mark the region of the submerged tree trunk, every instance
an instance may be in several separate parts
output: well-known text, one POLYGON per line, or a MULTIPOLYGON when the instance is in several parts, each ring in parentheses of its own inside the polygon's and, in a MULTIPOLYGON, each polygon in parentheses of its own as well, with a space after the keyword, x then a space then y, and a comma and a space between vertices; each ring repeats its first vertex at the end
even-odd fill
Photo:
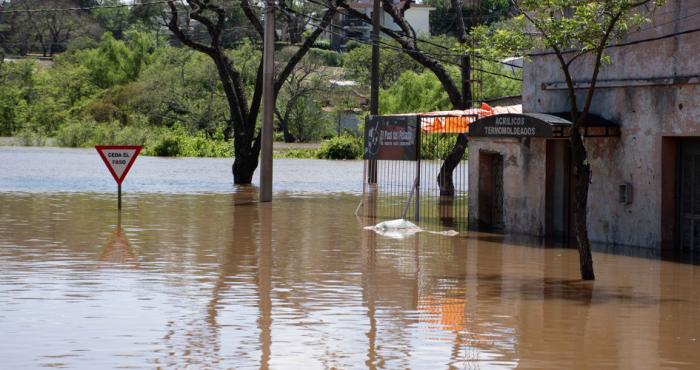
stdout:
POLYGON ((441 196, 450 196, 454 195, 454 187, 453 174, 454 170, 459 164, 463 157, 468 145, 468 139, 466 134, 462 133, 457 136, 455 144, 449 155, 445 159, 438 174, 437 179, 441 196))
POLYGON ((234 162, 232 166, 232 172, 234 179, 234 184, 244 185, 245 184, 251 184, 252 182, 253 175, 258 165, 258 160, 261 146, 260 135, 257 135, 252 146, 250 144, 239 147, 236 146, 234 162))
MULTIPOLYGON (((228 104, 230 115, 228 126, 225 130, 225 138, 234 138, 234 160, 232 171, 235 184, 250 184, 257 166, 261 147, 260 133, 256 125, 262 102, 262 59, 259 63, 252 95, 248 97, 240 72, 235 66, 232 59, 227 56, 222 41, 222 35, 226 30, 227 10, 215 2, 200 0, 186 0, 187 20, 195 20, 205 26, 210 36, 209 42, 201 42, 193 39, 187 32, 187 27, 181 29, 179 8, 186 5, 173 0, 167 2, 171 15, 167 26, 183 44, 210 57, 215 64, 228 104)), ((313 44, 330 23, 337 10, 334 2, 325 12, 320 22, 280 70, 274 83, 273 94, 276 98, 280 89, 295 67, 310 49, 313 44)), ((250 25, 257 32, 260 39, 264 39, 264 31, 258 15, 254 12, 248 0, 240 0, 240 6, 250 25)))
POLYGON ((572 155, 572 159, 574 171, 575 191, 574 202, 574 219, 575 233, 580 260, 580 271, 582 280, 594 280, 595 278, 591 251, 587 227, 587 204, 588 192, 591 175, 591 170, 590 166, 587 162, 587 153, 579 130, 572 130, 571 139, 572 155))
MULTIPOLYGON (((440 190, 440 196, 454 196, 454 185, 453 176, 455 168, 458 166, 463 157, 468 145, 468 139, 466 133, 460 133, 457 138, 454 146, 451 151, 445 159, 440 169, 437 180, 440 190)), ((470 58, 466 55, 462 55, 460 59, 461 85, 462 91, 460 104, 455 108, 462 109, 466 109, 471 108, 472 100, 470 58)), ((455 14, 458 34, 457 35, 459 42, 463 44, 467 42, 467 30, 462 13, 463 4, 462 0, 451 0, 451 4, 455 14)))

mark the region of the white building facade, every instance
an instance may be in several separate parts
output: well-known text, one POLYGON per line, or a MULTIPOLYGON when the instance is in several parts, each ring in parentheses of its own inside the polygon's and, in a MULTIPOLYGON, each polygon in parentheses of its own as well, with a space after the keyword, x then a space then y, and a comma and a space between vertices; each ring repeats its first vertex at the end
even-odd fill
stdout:
MULTIPOLYGON (((360 19, 349 15, 344 11, 340 11, 333 20, 334 28, 333 26, 334 33, 330 36, 333 49, 339 49, 349 41, 354 40, 362 42, 370 42, 372 25, 360 19)), ((429 17, 430 11, 436 8, 427 5, 419 4, 412 4, 405 14, 405 18, 418 35, 430 36, 430 26, 429 17)), ((351 3, 351 7, 370 18, 372 17, 373 2, 369 0, 364 0, 351 3)), ((380 25, 395 31, 400 31, 400 27, 393 21, 392 17, 382 10, 380 16, 380 25)))

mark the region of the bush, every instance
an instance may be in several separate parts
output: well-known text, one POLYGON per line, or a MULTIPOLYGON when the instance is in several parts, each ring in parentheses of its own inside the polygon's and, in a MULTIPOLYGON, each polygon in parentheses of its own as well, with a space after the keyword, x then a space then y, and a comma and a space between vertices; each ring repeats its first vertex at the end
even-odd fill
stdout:
POLYGON ((158 156, 179 156, 181 153, 180 141, 176 138, 178 137, 168 135, 157 140, 156 144, 149 150, 145 151, 146 155, 147 154, 158 156))
POLYGON ((98 122, 108 122, 117 119, 121 118, 120 115, 121 111, 118 107, 110 102, 106 102, 101 100, 96 100, 98 101, 93 101, 87 104, 85 108, 85 112, 98 122))
MULTIPOLYGON (((417 73, 410 71, 405 71, 399 78, 390 88, 380 90, 380 114, 389 114, 404 113, 437 111, 451 108, 452 106, 447 93, 441 83, 433 73, 429 72, 417 73)), ((455 68, 448 68, 448 71, 455 72, 455 68)))
POLYGON ((284 158, 305 159, 317 158, 317 150, 313 149, 291 149, 282 151, 275 153, 275 158, 284 158))
POLYGON ((98 123, 92 120, 72 120, 61 126, 56 132, 55 138, 59 146, 70 147, 90 147, 96 145, 148 145, 150 141, 155 141, 160 133, 159 130, 153 129, 140 124, 129 126, 121 126, 118 122, 114 121, 107 123, 98 123))
POLYGON ((348 52, 359 47, 363 45, 363 44, 357 41, 353 40, 349 40, 345 45, 345 50, 348 52))
POLYGON ((29 129, 24 128, 16 132, 16 136, 19 140, 20 144, 24 146, 42 146, 46 145, 47 138, 42 134, 29 129))
MULTIPOLYGON (((142 122, 132 125, 123 126, 115 121, 108 123, 99 123, 88 120, 75 120, 62 125, 56 133, 56 139, 59 146, 72 147, 90 147, 96 145, 139 145, 144 146, 143 154, 158 156, 217 157, 232 157, 232 143, 224 140, 222 133, 217 133, 214 138, 209 138, 202 133, 190 134, 178 125, 170 129, 149 127, 142 122)), ((143 117, 131 117, 132 121, 138 122, 143 117)))
POLYGON ((232 156, 232 151, 233 143, 225 141, 219 132, 214 138, 208 138, 202 133, 198 133, 194 135, 190 135, 180 126, 174 126, 173 128, 164 132, 156 140, 149 142, 144 150, 145 155, 166 156, 201 157, 228 157, 232 156))
MULTIPOLYGON (((456 141, 457 135, 455 134, 444 134, 435 133, 431 134, 423 134, 421 142, 421 159, 445 159, 453 149, 456 141)), ((467 160, 467 152, 465 152, 464 160, 467 160)))
POLYGON ((309 51, 309 57, 319 61, 319 63, 326 66, 337 67, 341 65, 341 58, 340 54, 334 51, 321 49, 317 48, 311 48, 309 51))
POLYGON ((88 145, 92 140, 95 134, 95 126, 92 122, 80 121, 71 121, 61 126, 57 131, 55 137, 59 146, 68 147, 83 147, 88 145))
POLYGON ((182 145, 183 146, 182 155, 190 157, 231 157, 233 154, 233 147, 232 143, 224 141, 223 139, 210 139, 206 137, 200 132, 197 136, 180 136, 183 138, 182 145))
POLYGON ((351 136, 339 136, 323 142, 317 153, 317 158, 326 159, 358 159, 362 154, 362 146, 360 141, 358 138, 351 136))
POLYGON ((313 45, 314 48, 322 49, 326 50, 330 50, 331 49, 331 45, 330 41, 324 40, 316 40, 313 45))

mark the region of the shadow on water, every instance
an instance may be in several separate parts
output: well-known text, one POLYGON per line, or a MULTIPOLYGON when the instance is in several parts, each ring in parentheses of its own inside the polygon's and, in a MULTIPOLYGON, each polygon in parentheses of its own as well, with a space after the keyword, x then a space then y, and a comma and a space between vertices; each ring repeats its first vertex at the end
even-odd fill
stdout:
POLYGON ((620 286, 612 287, 596 286, 595 282, 585 281, 574 279, 565 279, 544 277, 540 278, 514 277, 497 274, 477 274, 476 277, 482 287, 487 289, 479 290, 482 294, 499 298, 515 297, 527 300, 553 300, 560 299, 588 306, 598 304, 604 304, 612 302, 628 304, 638 306, 657 306, 662 303, 681 302, 686 302, 680 299, 661 298, 636 292, 631 286, 620 286), (493 286, 498 289, 489 290, 488 286, 493 286))
MULTIPOLYGON (((594 252, 614 255, 670 262, 683 264, 700 265, 700 253, 685 252, 672 248, 653 248, 596 243, 592 243, 592 251, 594 252)), ((550 249, 576 249, 576 245, 574 241, 568 242, 550 238, 516 234, 505 234, 477 231, 469 231, 463 238, 477 241, 505 245, 550 249)))

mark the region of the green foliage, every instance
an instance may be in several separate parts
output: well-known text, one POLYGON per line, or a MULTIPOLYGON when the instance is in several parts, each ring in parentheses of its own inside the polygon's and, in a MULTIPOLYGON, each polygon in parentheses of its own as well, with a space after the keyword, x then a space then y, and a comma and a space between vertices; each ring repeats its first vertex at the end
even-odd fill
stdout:
POLYGON ((326 50, 318 48, 311 48, 308 53, 308 57, 315 59, 322 65, 334 67, 339 67, 342 63, 340 54, 334 51, 330 50, 326 50))
POLYGON ((275 158, 285 158, 304 159, 308 159, 317 158, 317 150, 313 149, 290 149, 276 152, 275 153, 275 158))
POLYGON ((27 106, 33 95, 33 89, 36 82, 34 72, 36 65, 31 62, 9 62, 0 64, 0 99, 0 136, 12 135, 23 127, 26 120, 27 110, 27 106))
MULTIPOLYGON (((432 134, 423 134, 421 142, 421 151, 420 153, 421 159, 433 160, 434 159, 445 159, 453 149, 456 141, 456 134, 450 134, 434 133, 432 134)), ((465 155, 464 159, 467 159, 465 151, 465 155)))
POLYGON ((522 81, 501 76, 499 75, 511 76, 515 78, 522 78, 522 69, 516 69, 512 72, 505 66, 499 63, 484 61, 480 61, 479 66, 484 72, 480 73, 480 78, 482 81, 482 91, 476 91, 475 97, 479 100, 485 100, 510 96, 521 95, 523 86, 522 81), (493 72, 496 74, 491 74, 486 72, 493 72))
POLYGON ((167 156, 202 157, 228 157, 232 156, 233 143, 223 140, 223 135, 219 134, 213 138, 208 138, 201 132, 194 135, 189 134, 180 126, 175 126, 162 135, 154 142, 149 142, 149 145, 144 149, 144 153, 148 155, 167 156))
POLYGON ((349 52, 363 45, 363 44, 357 41, 353 40, 349 40, 345 45, 345 49, 348 53, 349 52))
MULTIPOLYGON (((116 38, 121 39, 131 23, 129 8, 123 7, 115 7, 113 8, 100 8, 92 9, 91 13, 94 19, 99 23, 101 27, 115 36, 116 38)), ((103 0, 101 5, 110 6, 117 5, 123 2, 119 0, 103 0)))
MULTIPOLYGON (((413 61, 410 56, 400 50, 388 49, 383 49, 380 60, 379 73, 379 83, 382 88, 387 88, 395 83, 404 72, 409 71, 419 72, 423 70, 422 66, 413 61)), ((371 56, 371 45, 361 45, 350 50, 343 55, 343 66, 346 72, 347 78, 356 81, 365 86, 370 86, 371 56)))
POLYGON ((30 130, 42 135, 52 135, 63 124, 83 110, 87 106, 104 122, 114 119, 119 108, 108 102, 101 102, 94 101, 103 93, 102 89, 115 86, 138 78, 142 65, 146 63, 149 53, 146 35, 134 34, 128 46, 123 42, 115 40, 109 35, 105 36, 97 49, 87 49, 66 53, 56 58, 54 66, 48 69, 43 69, 30 62, 19 62, 4 68, 3 77, 5 86, 0 93, 0 113, 4 118, 0 131, 7 135, 19 130, 30 130))
MULTIPOLYGON (((149 122, 155 125, 171 125, 177 122, 192 131, 201 130, 210 135, 226 125, 228 109, 215 67, 207 56, 186 49, 172 48, 163 48, 155 54, 152 62, 143 72, 138 82, 123 87, 134 91, 128 95, 130 98, 126 104, 128 108, 149 117, 149 122)), ((255 78, 244 74, 243 78, 255 78)))
MULTIPOLYGON (((489 24, 500 20, 506 17, 513 10, 509 0, 482 0, 478 2, 472 2, 464 1, 464 5, 461 11, 461 15, 465 22, 465 26, 470 29, 480 24, 489 24), (474 4, 479 4, 479 8, 475 8, 469 5, 474 4)), ((428 0, 424 2, 437 8, 430 12, 430 26, 432 35, 441 35, 458 36, 454 33, 457 29, 455 22, 456 17, 455 12, 451 5, 451 2, 442 0, 428 0)))
POLYGON ((56 133, 56 139, 59 146, 76 147, 91 147, 95 145, 140 145, 145 146, 142 154, 161 156, 212 157, 230 157, 232 153, 232 143, 223 140, 223 135, 219 134, 214 137, 207 137, 202 133, 192 135, 180 126, 175 126, 171 129, 148 127, 142 118, 141 121, 128 126, 123 126, 117 121, 103 123, 87 120, 79 120, 71 121, 61 126, 56 133))
MULTIPOLYGON (((25 144, 38 145, 53 137, 58 145, 72 147, 88 147, 98 144, 136 144, 145 146, 144 154, 184 156, 232 156, 232 142, 224 141, 222 133, 228 123, 228 104, 214 64, 207 56, 185 48, 165 47, 156 49, 153 34, 127 30, 120 41, 107 32, 98 43, 91 44, 90 39, 77 40, 69 51, 55 57, 53 65, 48 68, 32 62, 14 62, 0 64, 0 135, 20 136, 25 144)), ((331 118, 322 109, 326 94, 321 92, 329 79, 325 64, 339 64, 339 55, 333 51, 315 49, 305 59, 310 75, 299 87, 313 90, 310 94, 294 100, 294 106, 289 116, 289 130, 301 141, 318 141, 333 134, 331 118)), ((258 47, 250 43, 242 43, 234 50, 227 51, 235 60, 247 93, 252 94, 260 58, 258 47)), ((316 151, 303 150, 286 153, 290 157, 313 157, 316 151)), ((290 46, 278 52, 287 59, 298 47, 290 46)), ((281 101, 290 97, 285 89, 281 93, 281 101)))
POLYGON ((15 137, 19 139, 20 145, 27 146, 42 146, 46 145, 47 137, 43 134, 32 130, 27 128, 23 128, 18 131, 14 133, 15 137))
POLYGON ((577 49, 583 52, 591 51, 600 47, 602 40, 606 43, 618 39, 631 29, 639 26, 648 20, 644 13, 635 11, 642 5, 660 5, 664 1, 653 1, 641 2, 633 0, 616 0, 598 1, 576 0, 566 2, 547 0, 525 0, 518 2, 521 9, 529 14, 527 17, 540 32, 542 39, 547 47, 563 50, 572 49, 577 49))
POLYGON ((57 131, 55 137, 57 142, 60 146, 73 147, 91 147, 95 145, 148 145, 159 136, 160 132, 148 127, 142 123, 135 123, 129 126, 122 126, 119 122, 115 121, 103 123, 87 120, 75 119, 77 120, 71 120, 60 127, 57 131))
MULTIPOLYGON (((308 53, 297 65, 284 84, 278 95, 276 103, 275 114, 279 130, 284 132, 285 128, 295 141, 306 142, 314 142, 331 134, 331 117, 323 111, 323 104, 328 99, 329 91, 328 80, 332 78, 332 72, 317 58, 308 53)), ((284 52, 289 53, 294 51, 290 48, 284 52)))
POLYGON ((26 55, 30 53, 40 53, 44 56, 52 56, 65 50, 68 43, 73 39, 79 37, 97 37, 102 32, 100 26, 87 12, 75 11, 49 11, 49 9, 76 7, 77 0, 14 0, 12 1, 1 1, 3 10, 39 10, 31 12, 20 11, 12 13, 0 14, 0 45, 12 54, 26 55))
POLYGON ((330 41, 326 40, 316 40, 313 45, 313 48, 315 48, 327 50, 331 50, 331 45, 330 41))
POLYGON ((529 36, 526 31, 527 25, 527 19, 522 15, 521 15, 489 25, 481 25, 473 28, 470 33, 471 45, 463 45, 465 50, 489 59, 498 60, 512 56, 523 56, 536 45, 536 39, 529 36))
POLYGON ((324 159, 359 159, 362 154, 362 146, 361 139, 353 136, 344 136, 335 137, 323 142, 317 153, 317 158, 324 159))
POLYGON ((316 142, 332 133, 332 124, 328 115, 323 112, 320 102, 316 100, 313 96, 301 96, 297 101, 291 112, 288 124, 290 133, 300 142, 316 142))
POLYGON ((67 47, 66 52, 73 53, 82 50, 88 49, 95 48, 99 45, 98 41, 91 37, 85 36, 81 36, 73 39, 68 43, 67 47))
POLYGON ((127 41, 116 40, 110 33, 105 33, 97 48, 87 49, 77 51, 68 56, 70 62, 84 66, 87 70, 92 83, 101 88, 107 88, 137 80, 143 68, 147 65, 155 46, 155 42, 149 34, 134 32, 127 35, 127 41))
POLYGON ((401 75, 398 81, 389 88, 380 91, 380 114, 412 113, 413 112, 425 112, 450 109, 451 105, 448 96, 440 82, 434 74, 426 71, 418 74, 411 71, 407 71, 401 75))

